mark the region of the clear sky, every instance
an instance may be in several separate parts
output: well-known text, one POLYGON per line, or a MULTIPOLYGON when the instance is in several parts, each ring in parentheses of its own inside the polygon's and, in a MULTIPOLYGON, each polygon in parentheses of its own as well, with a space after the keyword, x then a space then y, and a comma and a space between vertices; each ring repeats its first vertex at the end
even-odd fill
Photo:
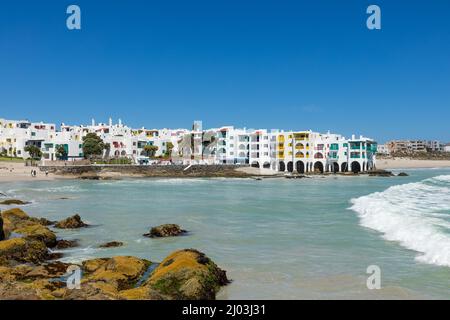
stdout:
POLYGON ((134 127, 189 127, 194 119, 203 120, 204 128, 228 125, 251 128, 311 129, 321 131, 329 130, 347 135, 363 134, 383 141, 396 138, 418 138, 450 140, 450 0, 379 1, 345 0, 288 1, 280 0, 161 0, 157 1, 53 0, 2 0, 0 4, 0 117, 73 124, 90 123, 92 117, 105 123, 110 115, 134 127), (382 12, 382 31, 371 31, 366 28, 366 8, 371 4, 380 5, 382 12), (70 31, 66 28, 66 7, 71 4, 80 5, 82 13, 82 30, 70 31))

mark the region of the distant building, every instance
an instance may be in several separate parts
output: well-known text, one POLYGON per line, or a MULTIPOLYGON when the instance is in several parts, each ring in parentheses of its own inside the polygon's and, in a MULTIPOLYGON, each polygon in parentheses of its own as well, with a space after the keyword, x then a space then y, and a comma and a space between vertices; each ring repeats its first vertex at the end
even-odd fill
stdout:
POLYGON ((388 155, 390 154, 389 149, 387 144, 379 144, 377 150, 377 154, 382 155, 388 155))
POLYGON ((444 148, 444 152, 450 152, 450 143, 449 143, 445 145, 444 148))

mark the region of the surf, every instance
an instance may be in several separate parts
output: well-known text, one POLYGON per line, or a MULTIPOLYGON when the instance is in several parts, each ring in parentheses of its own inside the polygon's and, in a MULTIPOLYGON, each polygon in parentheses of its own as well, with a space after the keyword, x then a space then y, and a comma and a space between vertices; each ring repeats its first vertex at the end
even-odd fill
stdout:
POLYGON ((393 186, 382 192, 378 192, 350 200, 353 205, 349 208, 356 212, 360 220, 361 225, 381 233, 384 239, 397 242, 403 247, 417 252, 416 261, 441 266, 450 267, 450 175, 442 175, 417 182, 393 186))

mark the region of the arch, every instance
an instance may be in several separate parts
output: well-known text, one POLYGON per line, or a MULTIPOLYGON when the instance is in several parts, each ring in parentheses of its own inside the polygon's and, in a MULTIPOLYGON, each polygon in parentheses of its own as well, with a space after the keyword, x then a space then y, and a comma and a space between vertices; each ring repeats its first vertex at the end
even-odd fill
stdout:
POLYGON ((276 166, 277 166, 276 162, 272 162, 272 167, 271 165, 272 169, 272 170, 276 170, 276 166))
POLYGON ((334 174, 335 173, 339 172, 339 164, 337 162, 333 162, 332 166, 332 170, 334 174))
POLYGON ((247 148, 248 147, 244 144, 240 144, 239 146, 239 150, 246 150, 247 148))
POLYGON ((118 150, 117 149, 114 153, 114 154, 117 158, 120 154, 120 151, 118 150))
POLYGON ((295 157, 298 158, 304 158, 304 153, 300 151, 298 151, 297 153, 296 151, 295 157))
POLYGON ((121 156, 126 156, 126 152, 124 149, 121 153, 121 156))
POLYGON ((357 173, 361 172, 361 166, 359 162, 355 161, 351 163, 351 170, 353 173, 357 173))
POLYGON ((251 166, 256 168, 260 168, 260 165, 258 161, 253 161, 251 164, 251 166))
POLYGON ((280 172, 284 172, 285 170, 285 163, 282 161, 280 161, 279 164, 279 170, 280 172))
POLYGON ((240 158, 245 158, 246 157, 246 153, 244 152, 240 152, 239 155, 240 158))
POLYGON ((270 169, 270 163, 268 162, 264 162, 263 164, 263 168, 268 169, 270 169))
POLYGON ((317 159, 323 159, 324 157, 323 153, 317 152, 316 154, 315 152, 314 158, 317 159))
POLYGON ((287 168, 288 172, 293 172, 293 162, 291 161, 290 160, 287 164, 287 168))
POLYGON ((305 173, 305 165, 303 161, 297 161, 296 164, 296 168, 297 172, 302 174, 305 173))
POLYGON ((304 144, 302 143, 297 143, 295 146, 296 149, 304 149, 304 144))
POLYGON ((219 151, 219 153, 226 153, 226 149, 224 148, 220 148, 219 151))
POLYGON ((348 170, 348 164, 347 162, 343 162, 341 165, 341 172, 347 172, 348 170))
POLYGON ((316 163, 315 161, 314 168, 314 172, 319 173, 319 172, 322 173, 324 172, 324 166, 322 162, 318 161, 316 163))

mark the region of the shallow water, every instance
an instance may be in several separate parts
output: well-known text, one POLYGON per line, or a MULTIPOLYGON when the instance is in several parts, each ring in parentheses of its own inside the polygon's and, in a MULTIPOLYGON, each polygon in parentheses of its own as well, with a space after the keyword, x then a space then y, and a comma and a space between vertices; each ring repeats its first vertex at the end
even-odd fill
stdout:
POLYGON ((158 262, 175 249, 195 248, 204 252, 227 271, 233 282, 219 293, 218 299, 354 299, 375 298, 386 299, 427 298, 450 299, 450 188, 449 184, 450 170, 444 169, 408 170, 410 177, 332 177, 304 179, 266 179, 262 181, 247 179, 139 179, 115 181, 57 181, 0 183, 0 191, 34 203, 23 207, 29 214, 55 220, 77 213, 93 227, 70 231, 61 231, 57 234, 64 239, 79 239, 82 247, 65 250, 65 261, 75 262, 89 258, 117 255, 132 255, 158 262), (152 226, 164 223, 177 223, 190 232, 187 236, 163 239, 149 239, 141 236, 152 226), (382 269, 382 290, 368 290, 366 286, 368 265, 377 265, 382 269), (98 249, 99 244, 113 240, 121 241, 126 244, 120 248, 98 249))

